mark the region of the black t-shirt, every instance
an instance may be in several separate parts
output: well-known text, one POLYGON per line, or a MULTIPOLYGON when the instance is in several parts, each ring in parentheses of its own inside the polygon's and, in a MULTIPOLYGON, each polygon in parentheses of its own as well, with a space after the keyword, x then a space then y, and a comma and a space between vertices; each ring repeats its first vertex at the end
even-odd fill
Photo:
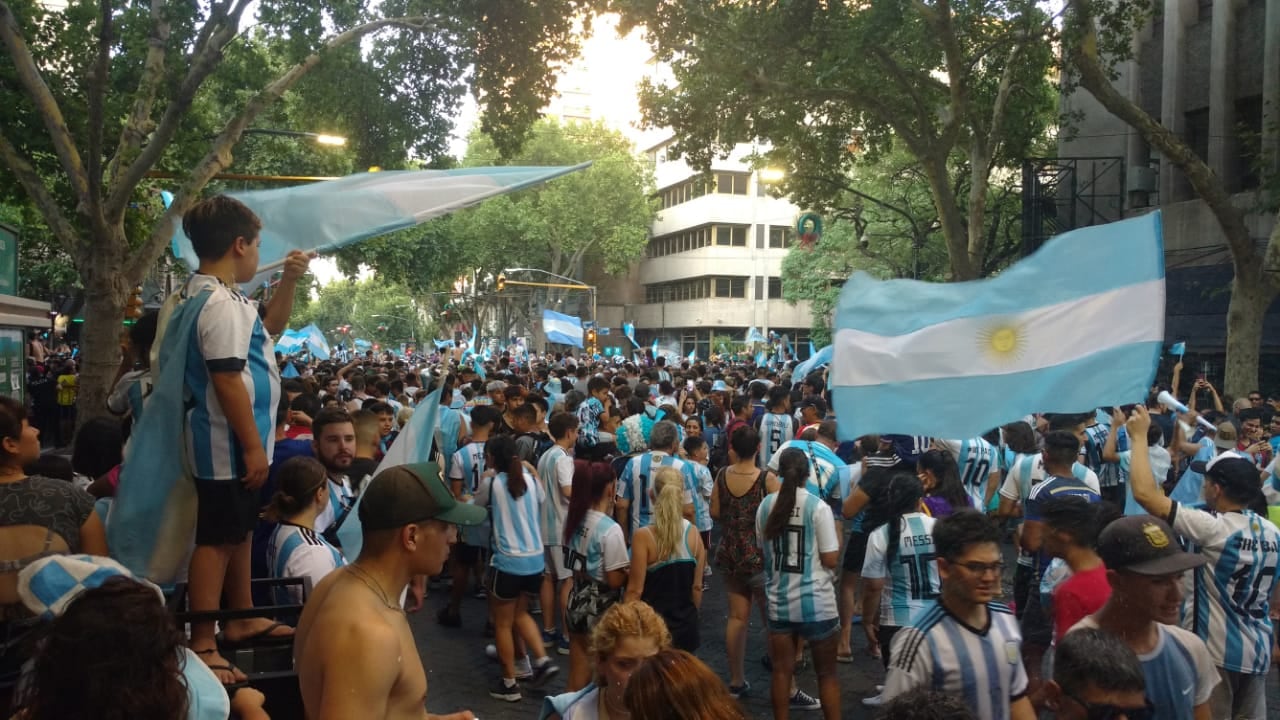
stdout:
POLYGON ((353 491, 358 492, 369 477, 373 475, 377 467, 378 463, 372 458, 357 458, 351 461, 347 474, 352 486, 353 491))
POLYGON ((886 497, 890 478, 897 472, 904 470, 910 471, 912 467, 908 463, 884 464, 893 462, 893 457, 875 456, 869 459, 868 465, 857 487, 867 494, 870 499, 865 507, 860 532, 869 534, 889 521, 890 515, 886 497))

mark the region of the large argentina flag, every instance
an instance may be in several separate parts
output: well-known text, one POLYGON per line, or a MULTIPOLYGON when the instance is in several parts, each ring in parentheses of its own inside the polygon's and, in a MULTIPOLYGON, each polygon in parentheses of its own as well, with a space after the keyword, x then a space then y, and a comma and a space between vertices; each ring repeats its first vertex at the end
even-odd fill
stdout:
POLYGON ((582 323, 580 318, 544 309, 542 319, 544 333, 548 342, 568 345, 579 348, 584 348, 582 323))
POLYGON ((972 437, 1033 412, 1086 412, 1098 406, 1139 402, 1146 397, 1162 351, 1164 324, 1164 262, 1159 211, 1144 216, 1062 234, 993 279, 945 284, 901 280, 877 281, 860 272, 845 284, 837 304, 834 360, 830 376, 842 440, 876 432, 943 437, 972 437))

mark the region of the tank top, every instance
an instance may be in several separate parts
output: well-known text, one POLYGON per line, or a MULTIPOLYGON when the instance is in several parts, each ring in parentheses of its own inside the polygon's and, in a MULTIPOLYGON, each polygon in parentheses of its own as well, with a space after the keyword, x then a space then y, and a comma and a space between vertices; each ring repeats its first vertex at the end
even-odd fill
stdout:
POLYGON ((648 567, 641 599, 652 607, 665 620, 676 647, 693 653, 698 648, 698 611, 693 602, 692 589, 697 566, 697 561, 688 544, 688 535, 692 526, 688 520, 682 520, 681 537, 668 558, 648 567))
POLYGON ((740 496, 734 496, 727 486, 726 475, 728 468, 721 470, 716 482, 720 511, 721 537, 716 552, 716 562, 726 573, 742 578, 751 577, 763 571, 763 560, 756 533, 755 523, 757 511, 766 494, 765 481, 766 471, 761 470, 749 490, 740 496))

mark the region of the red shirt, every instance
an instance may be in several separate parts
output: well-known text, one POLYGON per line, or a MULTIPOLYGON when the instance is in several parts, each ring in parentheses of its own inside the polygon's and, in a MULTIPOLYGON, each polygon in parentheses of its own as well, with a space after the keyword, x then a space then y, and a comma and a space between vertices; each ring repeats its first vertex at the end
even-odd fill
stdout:
POLYGON ((1106 567, 1101 564, 1096 568, 1075 573, 1059 585, 1053 592, 1054 635, 1056 644, 1077 622, 1101 609, 1109 597, 1111 589, 1106 576, 1106 567))

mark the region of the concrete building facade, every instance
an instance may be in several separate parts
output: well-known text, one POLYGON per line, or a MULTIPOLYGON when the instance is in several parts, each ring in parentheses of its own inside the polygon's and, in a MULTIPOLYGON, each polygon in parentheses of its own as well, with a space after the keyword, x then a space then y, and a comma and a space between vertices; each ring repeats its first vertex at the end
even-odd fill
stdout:
MULTIPOLYGON (((1260 190, 1261 178, 1275 171, 1280 132, 1280 0, 1158 0, 1154 18, 1132 40, 1132 59, 1120 65, 1115 84, 1126 96, 1188 143, 1226 183, 1238 206, 1250 209, 1248 224, 1255 243, 1266 244, 1276 220, 1260 190)), ((1064 110, 1076 117, 1074 132, 1059 143, 1060 158, 1085 158, 1097 175, 1092 181, 1117 188, 1110 201, 1119 205, 1102 213, 1111 217, 1131 216, 1159 208, 1163 213, 1168 291, 1166 334, 1168 341, 1186 341, 1191 352, 1205 357, 1203 370, 1211 373, 1225 342, 1225 315, 1232 272, 1226 243, 1207 206, 1195 196, 1185 177, 1153 151, 1138 133, 1102 108, 1087 91, 1077 90, 1064 97, 1064 110)), ((1280 323, 1280 307, 1271 307, 1263 351, 1280 352, 1280 323)))
POLYGON ((781 298, 781 264, 795 238, 794 226, 800 210, 783 198, 772 197, 768 191, 768 175, 749 166, 750 145, 739 146, 728 158, 715 162, 709 179, 666 153, 672 141, 667 138, 644 150, 653 166, 660 208, 644 258, 624 278, 596 276, 587 280, 600 285, 599 312, 602 326, 620 327, 623 322, 635 323, 639 343, 646 348, 657 338, 662 347, 704 357, 717 350, 716 337, 741 342, 750 326, 788 336, 795 347, 806 348, 811 320, 809 303, 789 304, 781 298))

